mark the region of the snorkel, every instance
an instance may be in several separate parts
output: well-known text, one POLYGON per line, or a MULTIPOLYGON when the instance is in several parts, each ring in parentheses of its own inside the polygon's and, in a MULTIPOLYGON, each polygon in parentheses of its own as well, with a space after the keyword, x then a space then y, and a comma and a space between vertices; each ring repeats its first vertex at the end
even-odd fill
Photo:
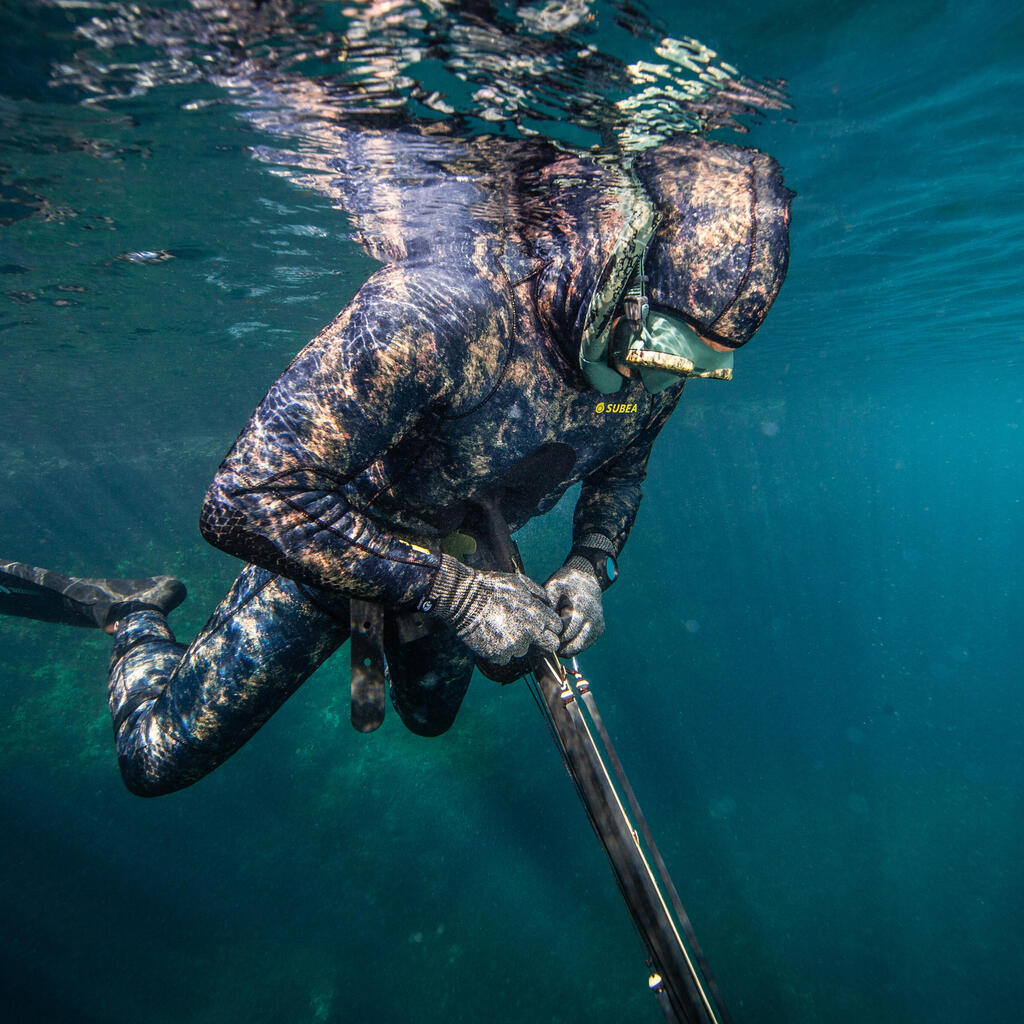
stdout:
POLYGON ((777 162, 757 151, 684 134, 645 151, 621 169, 616 191, 616 233, 587 302, 579 333, 578 364, 587 384, 603 395, 615 394, 627 378, 637 378, 652 395, 689 378, 731 380, 733 351, 748 342, 765 319, 785 276, 788 260, 789 206, 793 193, 784 186, 777 162))
POLYGON ((636 369, 647 393, 655 394, 683 378, 695 378, 731 380, 733 365, 733 350, 719 352, 708 345, 686 321, 666 310, 652 311, 645 290, 646 277, 641 259, 640 271, 631 283, 623 300, 624 315, 613 327, 610 346, 611 357, 622 362, 629 371, 636 369))
POLYGON ((581 370, 590 385, 603 394, 613 394, 621 388, 625 379, 637 373, 647 393, 656 394, 682 379, 695 378, 726 380, 732 379, 733 351, 718 352, 706 343, 686 321, 666 310, 652 311, 645 289, 644 259, 641 255, 638 269, 628 285, 622 301, 622 313, 603 336, 592 339, 586 351, 581 348, 580 359, 581 370))

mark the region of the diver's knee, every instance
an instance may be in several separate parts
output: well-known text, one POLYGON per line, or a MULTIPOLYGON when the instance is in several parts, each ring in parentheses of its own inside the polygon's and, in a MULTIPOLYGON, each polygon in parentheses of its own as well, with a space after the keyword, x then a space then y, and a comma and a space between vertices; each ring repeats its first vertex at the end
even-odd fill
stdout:
POLYGON ((403 680, 399 672, 395 671, 390 689, 391 702, 406 727, 414 734, 425 737, 437 737, 448 731, 452 727, 461 706, 474 665, 470 662, 462 670, 451 675, 432 669, 403 680))
POLYGON ((456 715, 452 714, 442 716, 437 714, 429 715, 419 711, 405 712, 398 710, 403 723, 410 731, 417 735, 428 738, 438 737, 448 731, 454 723, 456 715))
POLYGON ((144 774, 140 775, 122 766, 121 771, 122 780, 127 790, 135 796, 147 798, 161 796, 174 791, 175 787, 168 787, 162 780, 150 778, 144 774))
POLYGON ((119 766, 123 783, 129 792, 136 796, 147 798, 163 796, 186 788, 197 780, 158 766, 140 764, 138 760, 127 757, 119 757, 119 766))

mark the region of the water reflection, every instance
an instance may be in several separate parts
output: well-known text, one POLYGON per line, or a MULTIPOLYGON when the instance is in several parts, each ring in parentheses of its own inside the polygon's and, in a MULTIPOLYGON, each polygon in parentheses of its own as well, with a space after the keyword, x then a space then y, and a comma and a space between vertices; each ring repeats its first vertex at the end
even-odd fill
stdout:
MULTIPOLYGON (((194 1, 182 11, 109 3, 77 26, 76 35, 86 44, 54 69, 55 82, 77 88, 91 104, 140 95, 158 86, 213 81, 245 104, 290 109, 294 123, 306 120, 352 123, 353 119, 447 121, 462 132, 499 131, 519 136, 540 134, 567 146, 632 151, 645 148, 681 131, 706 131, 725 126, 743 130, 742 117, 785 105, 781 83, 750 80, 696 39, 672 37, 641 8, 625 0, 597 3, 572 0, 520 5, 448 0, 375 0, 365 3, 307 5, 283 0, 194 1)), ((66 8, 78 9, 78 0, 57 0, 66 8)))
MULTIPOLYGON (((77 17, 77 50, 52 68, 53 84, 76 91, 85 106, 101 113, 121 111, 153 90, 189 86, 176 101, 188 110, 231 102, 256 131, 276 141, 253 146, 254 155, 279 173, 327 197, 348 214, 358 242, 382 263, 413 258, 419 253, 470 250, 483 224, 493 239, 505 237, 511 196, 528 194, 531 175, 566 150, 627 167, 634 155, 680 133, 704 133, 723 126, 744 131, 743 118, 786 105, 780 83, 752 81, 695 39, 670 37, 643 9, 625 0, 602 3, 566 0, 520 5, 448 0, 373 0, 367 3, 300 4, 286 0, 194 0, 182 10, 109 3, 83 11, 77 0, 57 0, 77 17)), ((544 213, 521 208, 513 213, 520 226, 544 213)))

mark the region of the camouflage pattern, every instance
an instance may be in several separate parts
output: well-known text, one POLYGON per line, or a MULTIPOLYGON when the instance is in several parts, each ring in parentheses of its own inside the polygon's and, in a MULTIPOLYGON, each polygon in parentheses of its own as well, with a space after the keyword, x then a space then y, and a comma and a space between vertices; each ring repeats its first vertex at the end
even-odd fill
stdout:
POLYGON ((90 628, 103 628, 130 613, 146 608, 156 608, 166 614, 179 605, 187 594, 181 581, 165 576, 137 579, 96 579, 70 578, 54 571, 15 562, 0 563, 0 614, 17 616, 90 628))
MULTIPOLYGON (((578 367, 583 337, 609 329, 641 248, 657 223, 683 223, 688 212, 667 209, 621 162, 563 154, 543 143, 347 130, 336 134, 339 149, 316 186, 341 199, 365 248, 385 264, 365 283, 348 307, 304 349, 271 388, 221 465, 202 506, 201 529, 208 541, 250 563, 192 645, 178 645, 159 611, 139 611, 118 621, 110 675, 110 700, 122 773, 132 791, 153 796, 190 784, 226 759, 349 635, 349 598, 380 602, 388 611, 386 642, 393 703, 410 729, 433 736, 451 726, 473 671, 473 656, 443 621, 403 639, 395 616, 422 610, 445 551, 476 568, 495 568, 480 508, 497 508, 513 531, 552 508, 573 484, 582 483, 567 549, 581 542, 618 556, 634 523, 652 444, 681 396, 683 380, 652 396, 633 378, 609 402, 588 387, 578 367), (368 156, 403 171, 359 192, 368 156)), ((713 281, 681 280, 681 296, 710 293, 723 272, 707 258, 696 261, 692 276, 710 275, 713 281)), ((737 220, 733 179, 725 174, 721 225, 727 234, 737 220)), ((708 212, 702 240, 714 247, 708 212)), ((679 184, 660 194, 691 196, 679 184)), ((775 295, 761 290, 764 310, 775 295)), ((658 241, 671 252, 674 235, 658 241)))
MULTIPOLYGON (((383 602, 392 613, 420 604, 455 533, 479 541, 478 502, 497 504, 513 529, 550 509, 573 483, 582 482, 572 539, 617 556, 633 525, 652 443, 680 397, 682 382, 652 396, 632 379, 609 402, 587 387, 579 371, 580 343, 612 330, 622 292, 647 244, 653 300, 705 325, 732 346, 747 340, 770 306, 785 270, 784 213, 774 164, 756 153, 677 134, 741 126, 738 116, 786 105, 778 84, 752 82, 696 40, 665 38, 629 0, 606 5, 632 38, 628 60, 597 49, 595 6, 586 0, 507 6, 457 0, 356 0, 344 10, 343 31, 324 31, 315 9, 292 0, 194 0, 162 9, 114 0, 78 27, 76 52, 53 68, 53 82, 76 87, 93 104, 182 83, 212 83, 232 97, 260 136, 278 141, 255 152, 295 182, 327 195, 345 212, 359 245, 382 265, 345 310, 312 341, 275 384, 224 461, 202 507, 201 528, 208 540, 251 563, 191 646, 178 645, 159 610, 116 602, 99 581, 78 581, 67 621, 118 622, 109 693, 122 771, 132 791, 156 795, 193 782, 236 750, 348 635, 349 597, 383 602), (496 122, 519 138, 480 136, 496 122), (532 139, 543 127, 561 146, 532 139)), ((471 655, 443 623, 402 643, 393 614, 386 627, 393 702, 410 728, 431 736, 450 725, 473 670, 471 655)), ((476 568, 494 568, 472 543, 457 555, 476 568)), ((27 607, 25 594, 0 593, 0 610, 27 607)), ((162 593, 152 603, 166 611, 175 604, 162 593)))
MULTIPOLYGON (((499 151, 500 140, 453 141, 444 172, 431 149, 431 227, 442 208, 445 244, 425 246, 417 190, 344 198, 360 238, 374 255, 391 261, 367 282, 344 312, 308 346, 275 384, 226 458, 204 503, 200 526, 210 543, 298 582, 397 607, 415 607, 426 593, 439 563, 441 539, 462 527, 474 498, 500 492, 503 512, 513 530, 552 507, 574 483, 584 482, 575 522, 575 535, 601 533, 620 551, 633 522, 652 441, 678 399, 683 383, 653 397, 631 380, 616 397, 615 414, 586 385, 577 367, 581 337, 595 322, 592 298, 617 274, 614 256, 634 233, 640 206, 651 221, 650 202, 632 174, 620 165, 561 154, 546 145, 518 143, 499 151), (490 182, 505 180, 501 201, 459 162, 468 156, 476 167, 490 154, 490 182)), ((348 134, 346 144, 365 162, 368 149, 400 145, 408 135, 348 134)), ((418 158, 441 142, 415 138, 418 158)), ((347 188, 348 180, 337 175, 328 188, 347 188)), ((602 304, 613 309, 619 296, 606 295, 602 304)))
MULTIPOLYGON (((349 601, 332 594, 308 588, 254 566, 247 566, 191 645, 177 643, 164 615, 153 609, 132 614, 118 621, 109 672, 109 700, 119 764, 126 787, 139 796, 158 796, 186 787, 213 770, 250 739, 292 693, 349 637, 349 601)), ((452 725, 473 674, 474 660, 449 627, 440 625, 424 637, 403 644, 390 622, 385 638, 392 703, 409 730, 425 736, 438 736, 452 725)))
POLYGON ((190 646, 178 644, 162 613, 144 610, 119 620, 110 664, 109 695, 119 765, 127 788, 141 796, 159 796, 191 784, 223 762, 261 727, 285 700, 348 636, 347 601, 333 608, 286 579, 252 566, 246 568, 190 646))
MULTIPOLYGON (((178 645, 160 615, 142 612, 119 622, 110 678, 110 699, 122 772, 132 791, 154 795, 192 783, 235 751, 348 635, 348 597, 377 600, 393 610, 415 607, 430 587, 445 541, 457 530, 474 536, 474 498, 496 499, 512 530, 551 508, 573 483, 584 482, 574 524, 577 536, 601 533, 618 553, 634 520, 651 444, 677 401, 682 385, 653 397, 628 381, 617 413, 611 413, 578 374, 576 349, 593 293, 638 203, 635 180, 621 169, 533 147, 520 160, 520 186, 508 190, 501 204, 463 188, 455 173, 435 178, 436 194, 445 194, 448 248, 423 246, 405 194, 373 194, 356 223, 379 255, 394 260, 371 277, 347 308, 315 338, 276 382, 227 456, 204 502, 200 526, 208 540, 251 563, 188 650, 178 645)), ((387 647, 394 705, 411 729, 431 736, 450 726, 472 674, 473 658, 445 624, 404 645, 389 626, 387 647)), ((486 550, 469 543, 462 557, 485 568, 486 550)), ((364 136, 352 144, 381 148, 387 139, 364 136)))
POLYGON ((771 157, 752 149, 718 144, 693 136, 682 136, 644 154, 636 160, 636 172, 665 216, 657 231, 646 258, 651 304, 681 313, 703 335, 732 349, 749 341, 766 316, 786 274, 788 263, 788 236, 792 193, 783 185, 779 166, 771 157))

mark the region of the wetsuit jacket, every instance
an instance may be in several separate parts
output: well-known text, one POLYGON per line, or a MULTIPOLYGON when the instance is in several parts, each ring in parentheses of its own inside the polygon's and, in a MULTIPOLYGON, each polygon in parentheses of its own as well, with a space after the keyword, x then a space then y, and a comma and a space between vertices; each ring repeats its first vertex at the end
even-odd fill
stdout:
POLYGON ((204 503, 200 526, 208 541, 252 563, 305 583, 400 607, 414 607, 429 590, 443 538, 462 526, 474 496, 497 495, 512 530, 553 507, 569 486, 584 483, 574 516, 574 539, 599 532, 620 552, 636 515, 652 443, 680 397, 682 382, 652 397, 633 381, 608 399, 587 387, 578 369, 579 344, 597 312, 609 319, 627 275, 615 263, 652 210, 632 173, 584 159, 532 149, 505 195, 451 198, 451 189, 466 187, 456 176, 433 184, 446 196, 445 248, 412 244, 389 228, 368 241, 368 215, 359 224, 367 250, 387 264, 369 279, 346 309, 305 348, 267 394, 221 466, 204 503))

